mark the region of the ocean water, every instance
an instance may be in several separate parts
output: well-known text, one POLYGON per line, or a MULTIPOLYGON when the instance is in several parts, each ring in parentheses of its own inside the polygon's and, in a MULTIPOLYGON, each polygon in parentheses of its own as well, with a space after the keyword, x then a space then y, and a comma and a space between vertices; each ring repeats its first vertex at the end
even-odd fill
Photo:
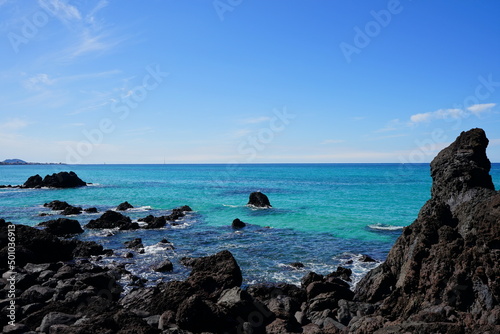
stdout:
MULTIPOLYGON (((404 226, 411 224, 422 206, 430 197, 431 178, 428 164, 258 164, 229 166, 222 165, 46 165, 0 166, 0 184, 22 184, 29 176, 37 174, 43 176, 61 171, 73 171, 92 186, 73 189, 0 189, 0 217, 12 222, 34 226, 43 221, 61 217, 57 213, 42 207, 44 203, 54 200, 63 200, 74 206, 97 207, 101 213, 72 216, 84 226, 91 219, 96 219, 106 210, 115 208, 120 202, 129 201, 135 208, 124 213, 134 220, 151 214, 156 216, 168 214, 172 208, 188 205, 194 210, 181 220, 178 225, 155 230, 117 231, 87 230, 77 238, 99 242, 116 253, 99 261, 125 263, 130 271, 149 280, 149 284, 187 277, 189 270, 179 263, 180 258, 187 256, 206 256, 225 249, 231 250, 242 269, 245 284, 275 282, 300 283, 300 278, 310 271, 325 274, 332 272, 340 265, 353 269, 354 284, 369 270, 378 264, 359 262, 359 255, 366 254, 382 262, 404 226), (260 191, 269 196, 273 209, 256 209, 246 206, 249 194, 254 191, 260 191), (127 260, 123 256, 126 252, 123 242, 142 237, 146 252, 127 260), (173 273, 156 273, 150 267, 167 257, 175 264, 173 273), (248 226, 240 230, 233 230, 230 225, 235 218, 242 219, 248 226), (289 266, 293 262, 302 262, 305 267, 299 270, 289 266), (48 217, 39 217, 40 212, 55 214, 48 217), (164 238, 170 241, 171 245, 158 243, 164 238)), ((500 164, 493 164, 491 174, 498 190, 500 176, 500 164)))

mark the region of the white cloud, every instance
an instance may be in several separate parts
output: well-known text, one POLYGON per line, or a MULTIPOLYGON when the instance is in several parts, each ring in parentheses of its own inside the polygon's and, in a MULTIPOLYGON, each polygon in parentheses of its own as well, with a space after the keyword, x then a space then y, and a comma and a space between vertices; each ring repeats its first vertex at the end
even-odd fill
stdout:
POLYGON ((79 10, 75 7, 61 0, 39 0, 38 2, 40 6, 49 12, 57 18, 65 23, 74 20, 81 20, 81 15, 79 10))
POLYGON ((455 119, 466 118, 472 114, 478 117, 483 113, 487 111, 496 106, 496 103, 488 103, 486 104, 476 104, 469 107, 466 110, 454 108, 448 109, 440 109, 436 111, 432 112, 422 113, 415 114, 410 117, 410 125, 415 125, 419 123, 427 123, 436 120, 455 119))
POLYGON ((490 103, 486 104, 479 104, 473 105, 467 108, 470 111, 475 115, 478 116, 483 112, 487 111, 497 105, 495 104, 497 103, 490 103))
POLYGON ((52 85, 54 82, 54 80, 50 79, 48 75, 49 74, 41 73, 34 76, 27 79, 26 79, 24 83, 27 88, 36 90, 42 88, 42 86, 52 85))
POLYGON ((256 124, 264 122, 271 120, 271 117, 265 116, 260 117, 250 118, 242 120, 242 123, 245 124, 256 124))
POLYGON ((436 111, 432 112, 423 113, 415 114, 410 117, 410 121, 414 124, 428 122, 438 119, 438 120, 449 119, 451 118, 456 119, 461 118, 466 116, 467 114, 466 112, 460 109, 440 109, 436 111))
POLYGON ((68 50, 68 54, 69 58, 74 58, 87 53, 92 52, 101 51, 105 51, 114 47, 120 43, 119 41, 114 41, 106 40, 108 36, 104 34, 93 35, 88 29, 84 29, 81 34, 79 42, 68 50))
POLYGON ((492 146, 500 146, 500 139, 492 139, 489 141, 489 145, 492 146))

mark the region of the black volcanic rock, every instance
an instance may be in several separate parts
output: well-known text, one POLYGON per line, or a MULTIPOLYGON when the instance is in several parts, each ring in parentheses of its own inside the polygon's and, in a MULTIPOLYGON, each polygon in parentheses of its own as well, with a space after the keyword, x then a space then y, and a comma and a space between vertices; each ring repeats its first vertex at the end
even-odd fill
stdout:
MULTIPOLYGON (((102 246, 92 242, 87 242, 76 240, 63 240, 52 234, 46 231, 23 225, 15 224, 16 244, 16 265, 21 267, 28 263, 54 263, 60 261, 68 261, 81 256, 101 255, 105 253, 102 246)), ((8 252, 8 238, 0 238, 0 271, 6 271, 8 252)), ((0 219, 0 235, 7 235, 8 224, 0 219)))
POLYGON ((224 250, 214 255, 198 258, 196 258, 192 264, 192 270, 188 279, 187 282, 193 286, 197 287, 201 287, 205 294, 212 298, 218 297, 222 291, 229 288, 242 286, 242 274, 239 266, 230 251, 224 250))
POLYGON ((194 295, 198 295, 205 299, 217 300, 225 289, 229 289, 235 287, 239 287, 242 283, 242 276, 241 271, 232 254, 229 251, 225 250, 214 255, 198 258, 190 258, 189 265, 193 267, 191 273, 187 280, 181 282, 177 281, 172 281, 167 283, 160 289, 160 293, 155 293, 151 305, 147 306, 149 311, 156 312, 162 312, 166 310, 177 310, 183 301, 194 295))
POLYGON ((93 207, 89 207, 91 208, 87 208, 83 210, 87 213, 98 213, 98 212, 97 208, 93 207))
POLYGON ((83 208, 79 207, 70 206, 66 208, 60 213, 63 215, 77 215, 82 213, 82 209, 83 208))
POLYGON ((246 226, 246 224, 242 221, 240 219, 236 218, 237 219, 234 219, 232 223, 232 227, 236 229, 240 229, 246 226))
POLYGON ((54 235, 61 236, 83 233, 84 232, 77 220, 68 219, 64 218, 58 218, 60 219, 47 221, 39 224, 41 226, 45 226, 45 231, 46 231, 54 235))
POLYGON ((36 175, 29 177, 25 183, 24 182, 23 187, 28 188, 38 188, 43 186, 44 185, 42 177, 40 175, 36 174, 36 175))
POLYGON ((85 186, 88 184, 81 180, 73 171, 68 172, 63 172, 55 173, 51 175, 47 175, 42 179, 40 175, 36 175, 29 177, 27 181, 20 187, 25 188, 38 188, 42 187, 59 188, 72 188, 85 186))
POLYGON ((82 213, 82 208, 80 207, 75 207, 71 205, 64 201, 55 200, 50 202, 43 205, 45 207, 51 208, 53 210, 60 210, 62 215, 77 215, 82 213))
POLYGON ((118 211, 125 211, 129 209, 134 208, 131 204, 126 201, 127 202, 124 202, 118 205, 116 209, 118 211))
POLYGON ((474 197, 476 192, 485 189, 494 190, 492 179, 489 173, 491 166, 490 162, 486 155, 486 148, 489 142, 483 130, 477 128, 466 132, 462 132, 455 142, 445 149, 442 150, 431 163, 431 175, 433 180, 432 191, 432 198, 448 204, 452 208, 457 205, 474 197))
POLYGON ((124 244, 126 248, 139 249, 144 247, 143 243, 141 238, 136 238, 130 241, 125 242, 124 244))
POLYGON ((171 214, 166 216, 165 217, 166 220, 171 221, 175 221, 185 216, 186 215, 185 212, 189 212, 193 210, 188 206, 186 205, 183 206, 178 208, 175 208, 173 209, 171 214))
POLYGON ((125 216, 120 213, 114 211, 108 210, 99 218, 95 220, 91 220, 85 227, 94 229, 101 228, 118 228, 122 230, 138 229, 139 227, 137 223, 133 223, 129 217, 125 216))
POLYGON ((489 174, 490 164, 485 154, 488 141, 482 129, 474 129, 460 134, 456 141, 439 153, 431 164, 431 173, 433 178, 432 197, 423 207, 414 223, 405 228, 388 255, 385 262, 367 274, 356 287, 355 300, 380 305, 374 314, 351 321, 348 327, 355 328, 361 333, 369 332, 366 326, 374 326, 366 320, 377 317, 377 328, 383 328, 379 333, 392 333, 409 331, 417 332, 500 333, 500 280, 500 193, 495 191, 489 174))
POLYGON ((249 205, 261 208, 268 208, 272 207, 268 198, 266 195, 260 192, 252 192, 249 197, 249 201, 248 204, 249 205))
POLYGON ((173 265, 171 261, 167 259, 166 259, 155 265, 153 266, 153 270, 159 272, 169 272, 173 270, 173 265))
POLYGON ((144 228, 149 229, 155 229, 164 227, 166 224, 166 220, 164 216, 160 216, 162 217, 153 217, 153 219, 152 220, 148 222, 148 225, 144 228))
POLYGON ((86 182, 82 181, 73 171, 68 172, 61 172, 50 175, 45 176, 43 181, 43 185, 47 187, 58 188, 70 188, 86 186, 86 182))
POLYGON ((47 207, 53 210, 63 210, 67 208, 67 207, 71 207, 71 205, 64 201, 55 200, 48 203, 46 203, 42 206, 47 207))

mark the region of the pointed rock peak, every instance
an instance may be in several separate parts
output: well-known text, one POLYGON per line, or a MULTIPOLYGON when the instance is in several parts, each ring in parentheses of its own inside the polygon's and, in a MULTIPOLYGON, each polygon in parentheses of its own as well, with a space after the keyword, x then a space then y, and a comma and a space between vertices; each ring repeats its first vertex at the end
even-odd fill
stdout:
POLYGON ((491 166, 490 162, 486 155, 486 149, 489 141, 486 136, 484 130, 477 128, 461 133, 457 139, 449 146, 441 151, 434 159, 431 163, 431 175, 433 180, 432 193, 432 198, 445 202, 451 206, 456 205, 470 197, 469 190, 482 188, 494 190, 492 179, 489 173, 491 166))

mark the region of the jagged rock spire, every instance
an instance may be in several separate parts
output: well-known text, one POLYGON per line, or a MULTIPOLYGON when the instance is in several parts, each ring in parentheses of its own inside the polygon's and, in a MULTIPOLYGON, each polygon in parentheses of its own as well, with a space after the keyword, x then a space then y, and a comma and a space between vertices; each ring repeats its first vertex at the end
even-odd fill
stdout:
POLYGON ((494 190, 492 179, 489 173, 491 166, 490 162, 486 155, 486 150, 489 141, 482 129, 476 128, 466 132, 462 132, 452 144, 443 150, 435 157, 431 163, 431 174, 433 181, 431 193, 433 199, 449 204, 452 207, 471 198, 473 194, 471 190, 476 191, 482 188, 494 190))

